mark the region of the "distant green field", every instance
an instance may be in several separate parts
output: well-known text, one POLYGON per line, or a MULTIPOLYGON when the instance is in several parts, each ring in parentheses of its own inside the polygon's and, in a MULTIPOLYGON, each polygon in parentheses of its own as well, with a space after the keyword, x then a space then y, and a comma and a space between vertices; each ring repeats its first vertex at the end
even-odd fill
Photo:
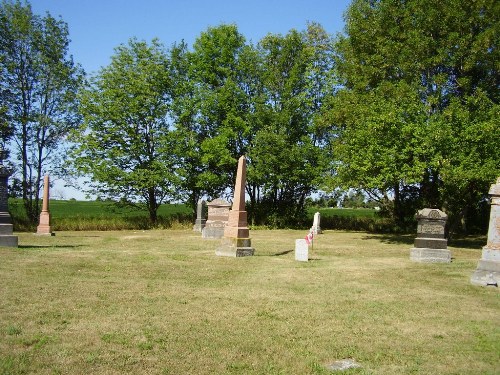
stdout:
POLYGON ((313 212, 319 211, 322 218, 334 216, 347 217, 365 217, 372 218, 376 216, 376 211, 374 209, 362 208, 353 209, 349 208, 322 208, 313 212))
MULTIPOLYGON (((49 209, 53 219, 80 216, 90 217, 131 216, 147 216, 148 212, 127 206, 120 206, 113 202, 105 201, 86 201, 64 200, 51 200, 49 209)), ((160 206, 158 214, 161 216, 168 216, 174 214, 187 214, 191 213, 191 209, 187 206, 183 204, 165 204, 160 206)), ((9 199, 9 208, 12 214, 16 216, 23 216, 23 207, 22 200, 18 199, 9 199)))
MULTIPOLYGON (((79 230, 109 230, 165 228, 179 227, 186 228, 192 225, 193 215, 191 208, 184 204, 164 204, 160 206, 158 213, 158 222, 155 226, 150 222, 147 211, 106 201, 51 200, 49 208, 51 215, 51 226, 54 231, 79 230)), ((358 230, 392 232, 391 225, 385 218, 379 218, 375 210, 367 209, 309 208, 307 213, 308 219, 312 225, 314 213, 318 211, 321 213, 321 227, 326 229, 358 230)), ((13 219, 16 231, 32 231, 36 229, 33 225, 28 223, 21 199, 9 199, 9 209, 13 219)))
MULTIPOLYGON (((51 226, 54 231, 77 230, 111 230, 134 229, 151 229, 153 226, 149 220, 149 216, 147 211, 106 201, 51 200, 49 208, 51 216, 51 226)), ((192 217, 192 210, 184 204, 165 204, 159 207, 157 228, 184 227, 191 225, 192 217)), ((27 222, 21 199, 9 199, 9 210, 13 218, 15 231, 34 231, 34 227, 27 222)))

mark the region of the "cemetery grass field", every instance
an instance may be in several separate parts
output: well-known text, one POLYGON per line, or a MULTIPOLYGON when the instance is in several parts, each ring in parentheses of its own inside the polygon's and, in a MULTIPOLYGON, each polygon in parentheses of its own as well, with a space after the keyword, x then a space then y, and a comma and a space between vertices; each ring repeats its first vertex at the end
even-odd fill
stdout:
POLYGON ((295 262, 293 250, 295 239, 304 237, 307 231, 277 230, 250 231, 256 256, 236 259, 214 256, 219 240, 203 240, 200 234, 188 229, 175 230, 58 232, 54 237, 35 236, 31 233, 19 233, 19 248, 0 248, 0 374, 332 374, 326 367, 337 360, 352 358, 363 367, 349 370, 345 374, 498 374, 500 370, 500 296, 497 288, 478 287, 469 284, 486 238, 460 241, 460 247, 449 246, 453 259, 452 264, 425 264, 409 262, 413 236, 378 235, 361 232, 327 231, 316 238, 309 263, 295 262))

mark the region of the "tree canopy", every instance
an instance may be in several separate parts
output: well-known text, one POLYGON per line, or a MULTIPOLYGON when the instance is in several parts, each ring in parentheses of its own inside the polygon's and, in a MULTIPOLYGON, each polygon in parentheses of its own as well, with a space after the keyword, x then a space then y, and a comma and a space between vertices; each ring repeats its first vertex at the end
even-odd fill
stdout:
POLYGON ((43 175, 48 168, 55 168, 59 163, 60 147, 69 131, 77 125, 78 121, 76 94, 83 77, 83 71, 68 54, 69 41, 67 24, 63 21, 55 19, 49 13, 44 17, 33 14, 30 5, 19 2, 3 1, 0 5, 0 127, 2 134, 2 142, 12 137, 14 141, 13 147, 16 153, 17 169, 21 176, 24 205, 29 219, 33 222, 37 222, 40 210, 39 195, 43 175))
MULTIPOLYGON (((104 67, 81 87, 83 71, 67 56, 68 40, 67 24, 48 15, 44 18, 32 14, 29 5, 4 1, 0 10, 0 65, 2 74, 0 96, 0 130, 4 145, 10 137, 18 147, 24 197, 37 196, 42 165, 58 163, 52 156, 70 130, 74 171, 92 177, 92 194, 143 203, 154 222, 159 205, 170 200, 182 200, 195 209, 198 199, 231 195, 239 156, 248 156, 247 187, 249 218, 252 223, 284 226, 299 223, 305 212, 306 198, 321 190, 325 193, 357 190, 356 200, 368 195, 403 228, 412 223, 414 212, 423 207, 438 207, 448 212, 452 230, 466 230, 477 223, 486 202, 488 187, 500 174, 499 73, 500 4, 493 0, 478 0, 473 2, 420 0, 353 0, 345 14, 345 31, 333 38, 318 23, 308 23, 305 30, 291 30, 285 34, 268 34, 256 44, 247 41, 234 24, 224 24, 202 31, 191 48, 183 41, 166 48, 157 39, 150 42, 133 39, 117 48, 108 67, 104 67)), ((32 203, 25 205, 33 215, 32 203)))
POLYGON ((499 32, 498 15, 500 10, 498 2, 486 0, 471 2, 448 0, 438 2, 417 0, 401 2, 354 0, 347 13, 345 34, 339 37, 335 46, 338 74, 343 87, 332 99, 329 119, 334 123, 336 140, 333 151, 335 163, 336 182, 346 187, 356 187, 382 199, 388 195, 393 197, 393 213, 401 224, 419 207, 426 206, 445 208, 449 213, 453 225, 466 224, 467 212, 473 210, 488 191, 488 186, 500 172, 500 136, 498 114, 499 76, 498 71, 499 57, 498 46, 499 32))

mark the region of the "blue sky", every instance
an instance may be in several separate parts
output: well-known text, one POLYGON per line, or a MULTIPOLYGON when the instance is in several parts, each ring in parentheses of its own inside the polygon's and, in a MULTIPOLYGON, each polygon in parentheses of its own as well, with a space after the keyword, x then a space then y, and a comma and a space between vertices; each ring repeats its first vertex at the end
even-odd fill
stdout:
POLYGON ((95 73, 100 67, 108 65, 116 47, 127 43, 130 38, 135 37, 141 40, 151 41, 156 36, 166 47, 185 39, 191 49, 197 37, 209 27, 227 23, 236 24, 240 33, 255 44, 268 33, 285 34, 291 29, 304 30, 308 21, 319 22, 329 34, 335 34, 344 30, 343 14, 351 0, 255 0, 251 1, 225 0, 204 1, 200 0, 39 0, 30 0, 33 10, 36 14, 44 15, 47 11, 56 18, 60 16, 68 24, 71 42, 70 51, 75 61, 81 64, 87 73, 95 73))

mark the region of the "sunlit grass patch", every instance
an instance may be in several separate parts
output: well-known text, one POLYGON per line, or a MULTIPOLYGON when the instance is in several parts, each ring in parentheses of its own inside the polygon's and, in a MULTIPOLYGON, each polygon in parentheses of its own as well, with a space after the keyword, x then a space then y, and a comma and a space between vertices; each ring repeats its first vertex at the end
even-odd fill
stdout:
POLYGON ((316 237, 307 263, 294 261, 294 239, 304 237, 305 231, 283 230, 250 231, 256 256, 238 259, 214 256, 219 240, 203 240, 200 234, 189 230, 170 230, 85 232, 62 232, 54 237, 40 237, 27 234, 19 234, 20 248, 0 248, 0 299, 0 368, 3 373, 60 373, 261 374, 328 374, 327 365, 341 359, 352 358, 363 367, 346 371, 360 374, 461 373, 474 374, 495 373, 498 369, 500 346, 499 296, 497 290, 472 286, 469 281, 481 252, 473 247, 451 247, 453 262, 449 264, 421 264, 408 261, 411 242, 407 237, 330 231, 316 237))

